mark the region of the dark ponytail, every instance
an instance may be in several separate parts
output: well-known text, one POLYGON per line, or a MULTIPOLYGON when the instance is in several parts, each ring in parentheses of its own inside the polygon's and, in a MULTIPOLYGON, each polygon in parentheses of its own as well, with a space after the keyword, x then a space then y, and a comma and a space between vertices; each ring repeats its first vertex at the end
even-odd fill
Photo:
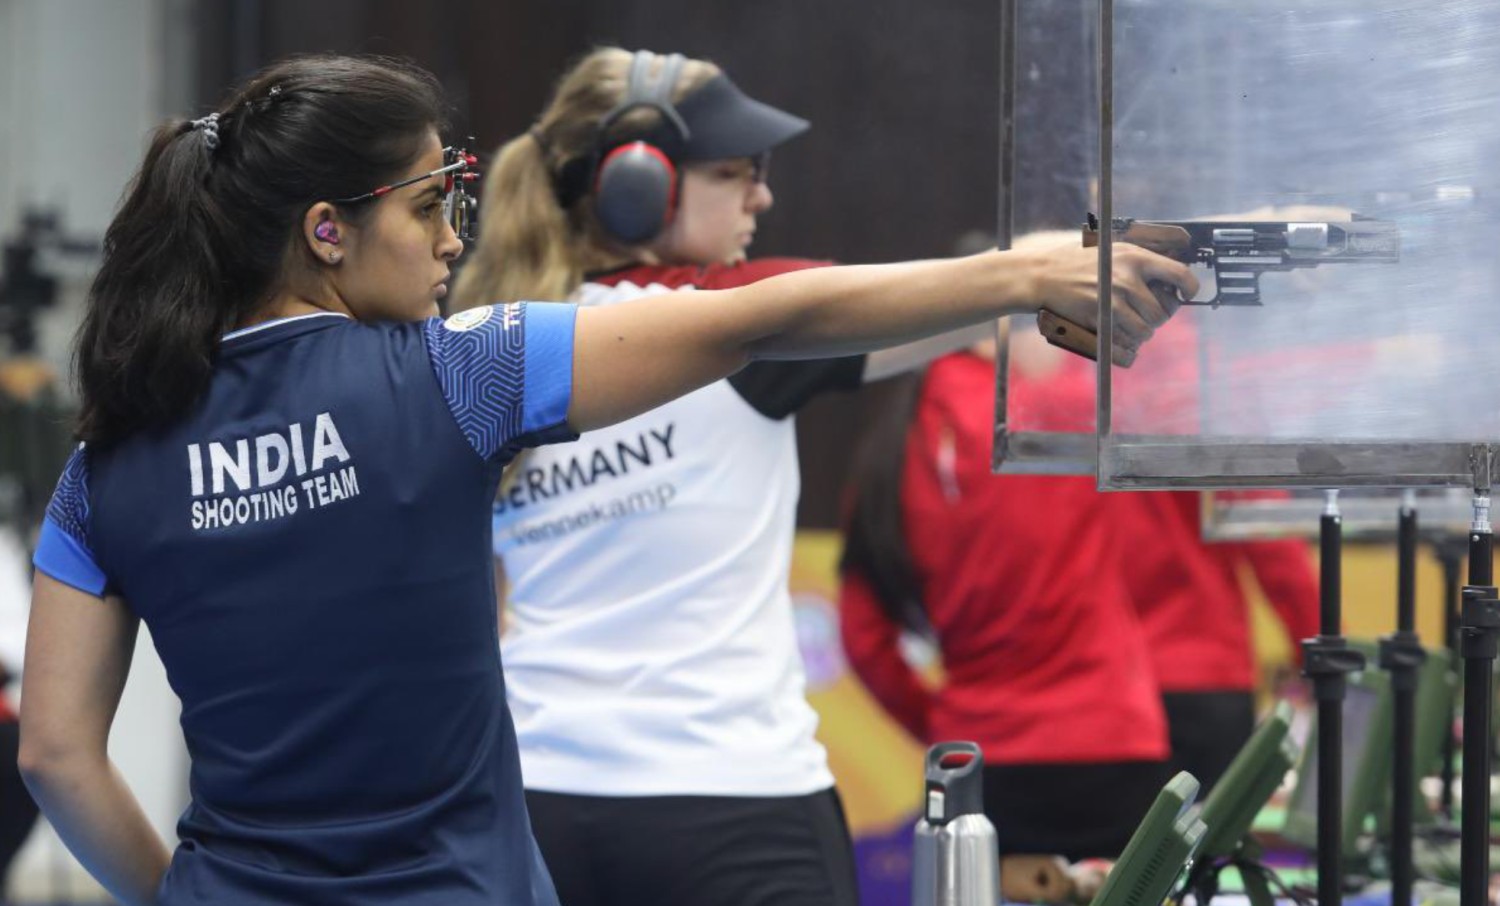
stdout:
MULTIPOLYGON (((253 315, 275 295, 286 267, 312 256, 298 241, 303 215, 315 202, 362 194, 401 175, 417 160, 431 131, 446 127, 442 88, 428 72, 396 60, 319 55, 278 62, 249 81, 222 106, 214 123, 175 120, 155 130, 144 160, 105 235, 103 261, 91 287, 87 311, 76 341, 74 367, 82 399, 79 439, 105 447, 138 432, 164 426, 185 415, 207 390, 220 337, 253 315)), ((370 206, 351 206, 340 214, 357 221, 370 206)))
POLYGON ((932 635, 904 530, 901 497, 908 434, 916 411, 925 374, 904 377, 869 431, 857 456, 849 493, 851 504, 845 535, 845 545, 839 565, 841 574, 856 573, 869 584, 882 609, 895 624, 920 635, 932 635))

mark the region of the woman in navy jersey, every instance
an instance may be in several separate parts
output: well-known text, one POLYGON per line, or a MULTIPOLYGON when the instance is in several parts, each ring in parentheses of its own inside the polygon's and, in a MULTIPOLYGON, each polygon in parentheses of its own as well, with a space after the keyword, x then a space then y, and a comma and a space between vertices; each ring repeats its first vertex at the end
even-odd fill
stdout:
MULTIPOLYGON (((1094 257, 1084 250, 1049 256, 991 254, 958 261, 827 270, 687 300, 673 297, 597 310, 537 302, 481 307, 440 322, 434 315, 461 245, 446 214, 463 159, 440 146, 444 101, 431 74, 393 61, 319 55, 276 64, 252 79, 210 116, 161 126, 111 225, 76 349, 83 441, 58 483, 39 545, 26 663, 19 764, 43 811, 78 858, 125 904, 555 904, 556 894, 531 836, 496 645, 490 526, 501 469, 519 450, 608 426, 720 379, 753 360, 867 349, 1046 304, 1073 319, 1090 319, 1094 257), (193 794, 170 853, 111 764, 105 747, 139 622, 145 621, 181 702, 193 794)), ((1118 255, 1123 349, 1142 343, 1166 316, 1143 281, 1193 282, 1180 268, 1140 251, 1118 255)))
MULTIPOLYGON (((494 545, 508 588, 508 622, 501 646, 534 829, 566 904, 846 904, 857 897, 849 836, 805 692, 787 585, 799 481, 792 416, 815 396, 898 372, 989 331, 985 329, 865 355, 844 345, 841 358, 757 362, 672 403, 571 443, 526 453, 512 468, 496 501, 494 545)), ((759 215, 773 204, 766 171, 772 149, 807 129, 806 121, 748 97, 718 68, 704 61, 603 47, 570 69, 532 129, 501 147, 486 189, 486 212, 479 247, 457 284, 458 307, 536 298, 569 298, 585 312, 613 312, 642 297, 697 307, 716 289, 766 288, 836 272, 810 260, 746 258, 759 215)))

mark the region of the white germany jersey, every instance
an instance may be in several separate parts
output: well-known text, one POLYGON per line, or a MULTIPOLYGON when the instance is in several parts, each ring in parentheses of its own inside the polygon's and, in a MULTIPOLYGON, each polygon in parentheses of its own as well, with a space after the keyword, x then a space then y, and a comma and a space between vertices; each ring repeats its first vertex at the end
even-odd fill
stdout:
MULTIPOLYGON (((864 362, 853 358, 811 363, 765 363, 618 425, 588 433, 578 441, 528 451, 496 500, 494 542, 509 583, 510 617, 501 648, 527 789, 583 795, 804 795, 833 786, 825 751, 815 737, 817 716, 808 704, 787 584, 800 485, 793 418, 783 416, 821 390, 857 386, 864 362)), ((582 305, 608 305, 636 297, 741 282, 766 274, 744 265, 724 269, 639 268, 586 284, 574 297, 582 305)))

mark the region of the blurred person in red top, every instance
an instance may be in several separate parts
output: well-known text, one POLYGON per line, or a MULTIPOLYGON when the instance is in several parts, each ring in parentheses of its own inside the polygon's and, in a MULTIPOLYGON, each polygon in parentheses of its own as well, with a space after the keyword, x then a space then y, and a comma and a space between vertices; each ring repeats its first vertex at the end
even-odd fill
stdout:
MULTIPOLYGON (((1318 634, 1318 588, 1307 546, 1299 541, 1210 543, 1203 540, 1198 492, 1132 492, 1107 494, 1102 500, 1109 519, 1131 539, 1143 539, 1124 561, 1125 579, 1147 637, 1155 677, 1162 691, 1170 731, 1173 769, 1190 771, 1208 792, 1253 731, 1256 675, 1250 631, 1250 612, 1240 574, 1250 570, 1288 633, 1294 657, 1300 658, 1299 640, 1318 634)), ((1095 378, 1092 364, 1039 342, 1034 332, 1014 330, 1009 410, 1019 430, 1092 433, 1095 413, 1095 378)), ((1116 404, 1125 399, 1134 415, 1156 430, 1191 434, 1199 432, 1199 335, 1191 318, 1177 318, 1161 329, 1131 371, 1116 371, 1116 404)), ((1284 492, 1238 492, 1260 496, 1284 492)))
POLYGON ((1294 657, 1300 657, 1299 640, 1319 634, 1318 586, 1306 545, 1298 541, 1212 543, 1202 540, 1200 495, 1194 491, 1111 495, 1135 536, 1155 539, 1153 543, 1135 546, 1125 564, 1127 581, 1149 641, 1152 660, 1169 721, 1174 769, 1191 771, 1208 790, 1221 775, 1253 730, 1256 674, 1250 630, 1249 603, 1242 583, 1241 570, 1250 570, 1288 633, 1294 657))
MULTIPOLYGON (((1050 853, 1073 859, 1117 856, 1168 775, 1166 722, 1142 632, 1119 566, 1125 536, 1111 523, 1091 478, 993 476, 990 471, 994 376, 991 349, 940 358, 913 389, 914 401, 891 407, 870 438, 856 478, 840 596, 842 631, 849 662, 876 698, 909 732, 925 743, 964 737, 980 743, 985 759, 985 806, 1005 854, 1050 853), (928 637, 941 651, 944 679, 934 689, 899 654, 903 631, 928 637)), ((1091 386, 1078 380, 1048 385, 1048 394, 1092 398, 1091 386)))

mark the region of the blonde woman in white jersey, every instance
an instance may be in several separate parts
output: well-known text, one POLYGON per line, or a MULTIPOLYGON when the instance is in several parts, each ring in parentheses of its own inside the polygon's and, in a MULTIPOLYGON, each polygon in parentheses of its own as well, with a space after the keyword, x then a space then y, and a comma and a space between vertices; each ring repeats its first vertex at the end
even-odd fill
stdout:
MULTIPOLYGON (((857 902, 850 840, 805 692, 787 585, 799 481, 792 414, 820 392, 851 389, 971 342, 982 327, 890 350, 838 359, 760 362, 674 402, 579 440, 530 452, 512 471, 496 502, 494 544, 509 586, 509 624, 501 647, 533 826, 565 906, 604 904, 851 904, 857 902)), ((765 173, 770 149, 807 129, 807 122, 749 98, 710 63, 607 48, 591 53, 562 78, 550 104, 529 132, 503 145, 488 175, 480 242, 455 291, 458 307, 532 298, 568 298, 588 308, 641 297, 740 286, 820 263, 787 259, 745 260, 758 216, 773 204, 765 173)), ((1083 293, 1093 286, 1088 254, 1055 250, 1011 257, 1029 307, 1052 306, 1051 292, 1083 293)), ((1151 270, 1182 286, 1192 280, 1167 262, 1130 253, 1151 270)), ((1122 276, 1149 297, 1138 273, 1122 276)), ((1122 308, 1151 304, 1122 294, 1122 308)))

